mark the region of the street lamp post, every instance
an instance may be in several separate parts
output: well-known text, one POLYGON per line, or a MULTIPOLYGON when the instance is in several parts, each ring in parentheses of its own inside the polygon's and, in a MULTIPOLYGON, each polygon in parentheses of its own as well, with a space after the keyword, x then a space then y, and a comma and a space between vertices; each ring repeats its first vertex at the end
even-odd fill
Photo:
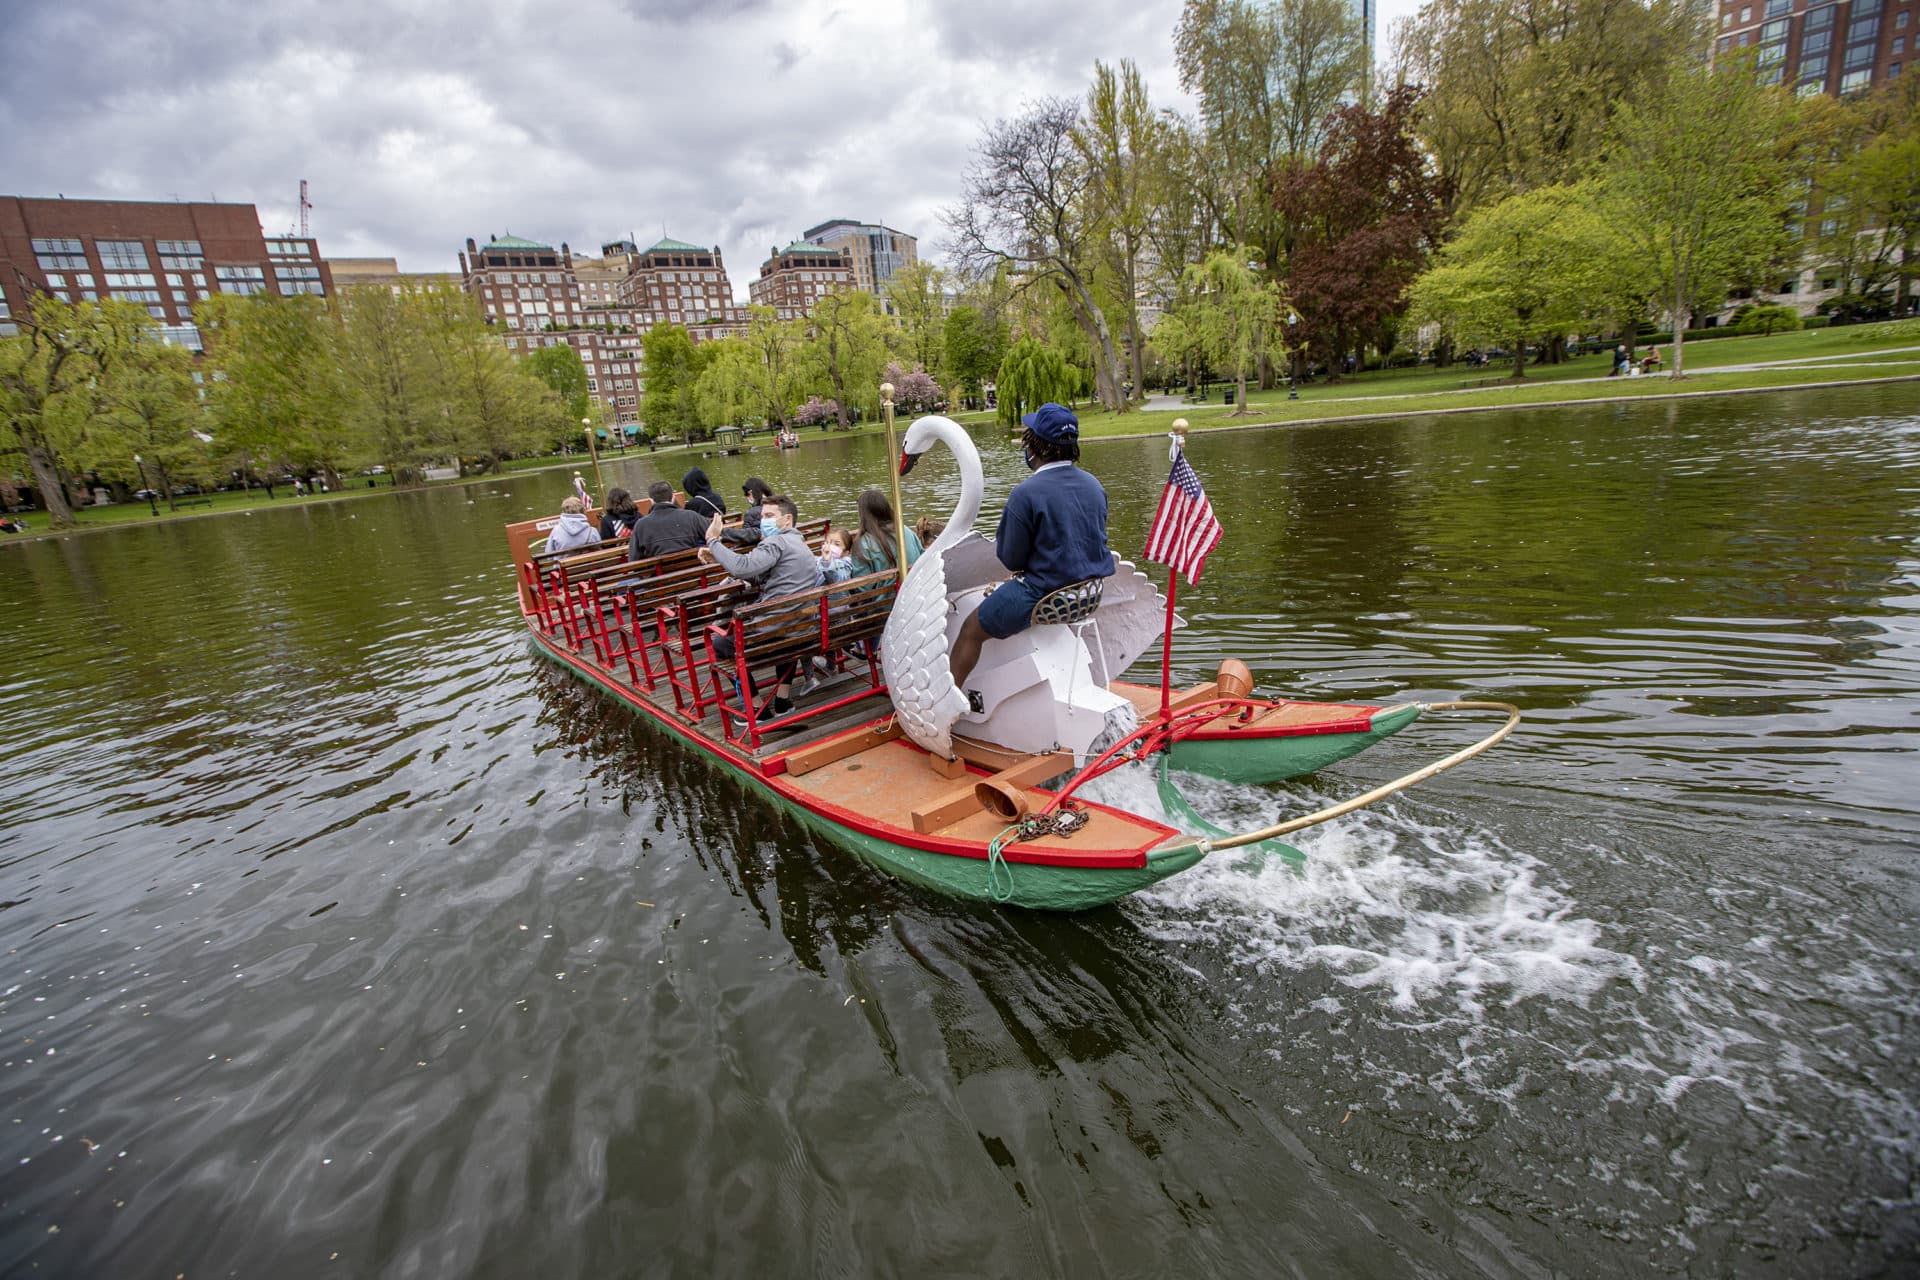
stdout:
POLYGON ((146 494, 150 507, 150 511, 153 517, 157 518, 158 514, 153 492, 145 477, 143 460, 141 455, 136 453, 134 457, 140 480, 142 489, 146 494))

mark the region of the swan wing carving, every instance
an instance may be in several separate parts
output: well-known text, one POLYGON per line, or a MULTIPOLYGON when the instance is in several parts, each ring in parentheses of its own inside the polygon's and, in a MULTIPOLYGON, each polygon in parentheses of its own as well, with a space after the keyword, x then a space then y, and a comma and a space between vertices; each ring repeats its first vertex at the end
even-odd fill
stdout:
POLYGON ((968 708, 967 699, 951 680, 947 634, 948 602, 947 553, 970 535, 984 492, 984 474, 976 448, 963 429, 948 418, 929 414, 911 424, 902 440, 904 458, 916 458, 937 443, 945 443, 954 454, 961 472, 961 494, 946 528, 907 571, 882 634, 882 666, 898 721, 909 740, 942 757, 952 756, 951 726, 968 708))
MULTIPOLYGON (((1116 679, 1143 653, 1161 638, 1166 624, 1166 599, 1150 579, 1131 562, 1116 557, 1116 570, 1104 585, 1101 603, 1090 625, 1081 632, 1092 657, 1094 680, 1103 686, 1116 679)), ((1177 629, 1186 625, 1176 614, 1174 624, 1177 629)))

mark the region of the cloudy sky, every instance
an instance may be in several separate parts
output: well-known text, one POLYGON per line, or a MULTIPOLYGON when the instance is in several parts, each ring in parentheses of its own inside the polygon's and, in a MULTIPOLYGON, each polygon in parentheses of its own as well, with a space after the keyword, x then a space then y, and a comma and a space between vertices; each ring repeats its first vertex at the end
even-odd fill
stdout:
MULTIPOLYGON (((663 235, 722 247, 739 297, 769 249, 834 216, 880 221, 921 237, 923 255, 938 257, 941 223, 982 127, 1037 95, 1081 93, 1096 61, 1135 60, 1157 104, 1181 104, 1171 45, 1180 0, 949 0, 577 0, 573 3, 338 0, 297 5, 246 0, 1 0, 11 55, 0 104, 0 194, 146 200, 252 201, 270 234, 295 226, 299 179, 311 181, 312 227, 327 257, 395 256, 405 270, 454 270, 465 238, 511 233, 587 251, 633 233, 643 247, 663 235)), ((1393 22, 1414 0, 1384 0, 1379 41, 1393 22)))

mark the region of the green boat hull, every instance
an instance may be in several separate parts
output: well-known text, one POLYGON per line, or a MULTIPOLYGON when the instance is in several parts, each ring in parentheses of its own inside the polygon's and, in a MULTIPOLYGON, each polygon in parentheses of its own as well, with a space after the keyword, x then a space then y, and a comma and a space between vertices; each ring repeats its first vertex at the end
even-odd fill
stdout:
POLYGON ((807 827, 887 875, 946 895, 981 902, 1043 911, 1078 912, 1106 905, 1196 865, 1206 854, 1200 846, 1185 842, 1149 852, 1144 866, 1108 869, 1066 867, 939 853, 906 846, 850 828, 815 811, 782 792, 759 775, 705 749, 664 723, 653 709, 606 685, 546 642, 538 632, 530 631, 529 639, 535 651, 600 692, 640 712, 654 727, 723 765, 807 827))
POLYGON ((1168 748, 1170 767, 1236 784, 1256 785, 1280 781, 1310 773, 1357 754, 1417 720, 1422 710, 1418 704, 1408 704, 1376 714, 1365 732, 1306 734, 1264 738, 1234 737, 1183 740, 1168 748))

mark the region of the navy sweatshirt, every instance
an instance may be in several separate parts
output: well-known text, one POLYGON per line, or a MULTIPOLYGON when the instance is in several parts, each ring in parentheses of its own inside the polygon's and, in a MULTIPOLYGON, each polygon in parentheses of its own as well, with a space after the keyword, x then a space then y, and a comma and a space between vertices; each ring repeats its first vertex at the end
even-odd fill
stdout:
POLYGON ((1046 593, 1080 580, 1110 576, 1115 566, 1106 538, 1108 506, 1104 489, 1096 478, 1072 464, 1049 464, 1015 487, 1009 497, 996 536, 996 555, 1006 567, 1025 576, 1031 587, 1046 593))

